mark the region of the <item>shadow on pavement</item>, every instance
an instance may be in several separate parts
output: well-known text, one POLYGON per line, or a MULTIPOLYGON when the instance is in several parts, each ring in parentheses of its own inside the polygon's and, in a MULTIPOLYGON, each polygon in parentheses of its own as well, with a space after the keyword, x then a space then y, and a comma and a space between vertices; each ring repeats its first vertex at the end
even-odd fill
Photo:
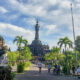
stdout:
POLYGON ((28 71, 24 71, 24 74, 17 74, 16 77, 17 80, 79 80, 75 77, 70 77, 60 76, 56 76, 51 73, 53 72, 49 73, 48 72, 47 70, 42 70, 41 74, 40 72, 39 74, 38 70, 30 70, 28 71))

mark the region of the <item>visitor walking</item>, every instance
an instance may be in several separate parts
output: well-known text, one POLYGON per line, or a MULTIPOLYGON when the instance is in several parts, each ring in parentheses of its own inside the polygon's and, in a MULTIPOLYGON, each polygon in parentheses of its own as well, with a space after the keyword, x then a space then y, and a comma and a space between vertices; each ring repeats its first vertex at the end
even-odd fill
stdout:
POLYGON ((42 65, 42 63, 40 62, 38 62, 39 73, 41 73, 42 65))
POLYGON ((78 65, 76 72, 78 74, 80 74, 80 67, 78 65))
POLYGON ((57 64, 55 64, 54 67, 53 74, 56 74, 57 72, 57 64))
POLYGON ((57 75, 60 75, 60 65, 57 65, 57 75))
POLYGON ((73 64, 72 69, 72 73, 75 74, 75 66, 73 64))
POLYGON ((49 74, 52 66, 50 62, 48 65, 48 72, 49 74))

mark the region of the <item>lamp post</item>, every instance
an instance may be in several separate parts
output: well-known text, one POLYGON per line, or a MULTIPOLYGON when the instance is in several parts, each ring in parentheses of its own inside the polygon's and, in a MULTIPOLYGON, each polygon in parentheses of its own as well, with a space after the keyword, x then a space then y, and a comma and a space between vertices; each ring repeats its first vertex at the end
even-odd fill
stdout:
POLYGON ((71 4, 71 10, 72 22, 73 31, 74 43, 74 50, 76 58, 76 66, 78 66, 78 62, 76 50, 75 45, 75 33, 74 22, 73 12, 72 3, 71 4))

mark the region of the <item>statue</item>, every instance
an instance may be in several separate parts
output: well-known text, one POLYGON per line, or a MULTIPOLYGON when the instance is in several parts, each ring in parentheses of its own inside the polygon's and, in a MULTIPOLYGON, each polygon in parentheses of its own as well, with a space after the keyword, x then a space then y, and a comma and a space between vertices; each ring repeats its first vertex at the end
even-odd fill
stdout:
POLYGON ((8 66, 8 59, 7 54, 8 48, 5 44, 5 42, 2 36, 0 36, 0 66, 8 66))

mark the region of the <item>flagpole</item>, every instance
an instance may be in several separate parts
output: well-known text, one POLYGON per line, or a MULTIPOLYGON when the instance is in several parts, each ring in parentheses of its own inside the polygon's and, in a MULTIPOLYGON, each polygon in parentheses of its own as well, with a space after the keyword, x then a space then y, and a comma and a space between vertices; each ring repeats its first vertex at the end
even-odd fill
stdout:
POLYGON ((72 3, 71 4, 71 10, 72 22, 73 31, 74 43, 74 50, 76 58, 76 66, 78 66, 78 62, 76 50, 75 45, 75 33, 74 22, 73 12, 72 3))

